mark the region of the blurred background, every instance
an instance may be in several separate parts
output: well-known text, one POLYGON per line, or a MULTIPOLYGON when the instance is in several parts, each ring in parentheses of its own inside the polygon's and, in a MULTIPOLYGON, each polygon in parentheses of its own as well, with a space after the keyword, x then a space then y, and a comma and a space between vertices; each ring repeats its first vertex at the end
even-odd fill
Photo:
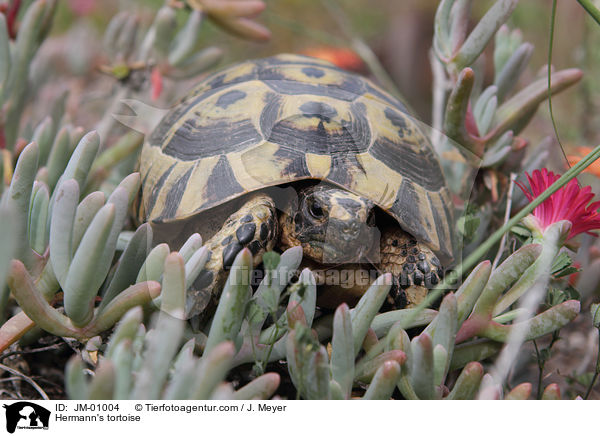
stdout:
MULTIPOLYGON (((311 53, 327 51, 326 56, 331 56, 331 49, 337 49, 337 56, 352 68, 361 69, 356 60, 339 50, 351 46, 353 37, 360 39, 370 46, 401 93, 410 104, 420 119, 428 123, 431 118, 431 72, 429 58, 437 0, 355 0, 338 2, 339 9, 335 10, 320 0, 266 0, 267 8, 258 20, 272 31, 271 41, 264 43, 254 43, 227 35, 207 22, 204 28, 206 44, 224 48, 224 56, 221 66, 240 60, 266 56, 283 52, 298 52, 311 53)), ((599 142, 600 129, 596 128, 599 85, 595 79, 600 71, 600 32, 596 25, 575 1, 558 3, 552 64, 558 69, 577 67, 585 71, 584 81, 574 88, 555 97, 553 102, 560 135, 566 147, 592 145, 599 142)), ((95 54, 100 52, 102 33, 111 17, 120 10, 144 12, 149 24, 152 19, 151 8, 158 9, 164 0, 68 0, 61 3, 54 29, 54 37, 45 44, 55 44, 55 51, 41 50, 47 54, 62 50, 66 61, 63 67, 75 78, 90 80, 97 76, 101 58, 95 58, 95 54)), ((523 84, 531 81, 547 64, 551 0, 529 0, 521 2, 509 21, 510 27, 522 29, 524 40, 534 44, 535 49, 530 68, 521 78, 523 84)), ((522 136, 533 142, 553 133, 546 104, 542 104, 536 119, 522 136)), ((481 0, 474 3, 473 17, 480 17, 492 1, 481 0)), ((70 107, 80 107, 82 101, 72 94, 70 107)), ((87 95, 82 103, 91 104, 95 96, 87 95)), ((78 81, 74 80, 69 86, 75 91, 78 81)), ((486 53, 488 62, 491 68, 491 53, 486 53)))

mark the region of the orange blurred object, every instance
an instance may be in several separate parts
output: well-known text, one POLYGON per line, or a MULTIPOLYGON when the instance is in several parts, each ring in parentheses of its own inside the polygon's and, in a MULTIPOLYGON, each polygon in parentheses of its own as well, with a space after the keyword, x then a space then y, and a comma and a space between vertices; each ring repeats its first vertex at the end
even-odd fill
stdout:
POLYGON ((158 66, 155 66, 152 70, 150 79, 151 85, 151 97, 153 101, 157 100, 160 96, 162 92, 163 88, 163 77, 161 72, 158 66))
POLYGON ((340 68, 350 71, 362 73, 366 72, 366 66, 363 60, 352 49, 341 47, 335 47, 322 46, 318 47, 314 47, 305 49, 300 52, 302 54, 324 60, 332 63, 340 68))
MULTIPOLYGON (((572 166, 576 164, 584 158, 587 154, 591 153, 593 149, 590 147, 580 147, 576 148, 577 155, 568 155, 567 158, 570 165, 572 166)), ((591 165, 587 167, 584 171, 592 174, 600 178, 600 160, 595 160, 591 165)))

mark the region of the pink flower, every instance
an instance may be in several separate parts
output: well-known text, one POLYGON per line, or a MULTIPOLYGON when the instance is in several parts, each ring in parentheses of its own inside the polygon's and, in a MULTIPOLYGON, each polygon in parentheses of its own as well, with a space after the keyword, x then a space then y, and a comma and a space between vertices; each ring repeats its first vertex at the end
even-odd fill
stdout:
MULTIPOLYGON (((563 220, 571 221, 572 226, 568 239, 572 238, 581 233, 586 233, 597 236, 592 230, 600 229, 600 215, 598 211, 600 200, 589 204, 594 197, 590 186, 580 187, 576 179, 573 179, 534 209, 533 215, 537 220, 542 231, 553 223, 563 220)), ((531 176, 526 173, 530 187, 530 191, 517 181, 519 186, 530 201, 537 197, 561 177, 544 168, 540 170, 534 170, 531 176)))

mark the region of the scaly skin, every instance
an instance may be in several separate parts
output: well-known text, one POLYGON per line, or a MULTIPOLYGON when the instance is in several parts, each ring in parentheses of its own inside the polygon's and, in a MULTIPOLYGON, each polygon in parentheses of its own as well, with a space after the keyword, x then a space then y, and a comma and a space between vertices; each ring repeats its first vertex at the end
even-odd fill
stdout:
MULTIPOLYGON (((384 229, 380 242, 380 262, 374 265, 379 274, 390 272, 393 276, 394 283, 386 301, 386 307, 393 309, 412 307, 422 302, 430 289, 440 282, 443 276, 443 270, 435 254, 426 246, 417 242, 409 235, 396 226, 384 229)), ((305 265, 311 268, 316 278, 317 284, 321 285, 318 303, 321 307, 336 308, 341 302, 345 302, 351 306, 355 305, 368 288, 375 278, 366 265, 352 264, 346 264, 323 270, 323 265, 312 262, 305 265), (330 277, 342 277, 342 283, 330 283, 330 277)))
POLYGON ((228 275, 230 267, 238 253, 244 248, 249 248, 253 255, 254 267, 262 262, 262 255, 267 251, 272 250, 278 238, 278 232, 275 206, 273 200, 267 195, 260 193, 254 195, 236 212, 229 217, 218 232, 207 241, 206 245, 211 253, 203 271, 193 284, 188 295, 188 301, 193 301, 192 307, 188 307, 188 316, 192 317, 200 314, 208 307, 216 304, 219 296, 217 292, 222 289, 228 275))
MULTIPOLYGON (((318 284, 322 285, 319 295, 319 306, 334 308, 342 302, 354 305, 368 288, 374 278, 364 266, 365 256, 372 251, 372 215, 373 203, 347 191, 336 188, 319 186, 299 191, 298 202, 291 202, 279 217, 279 231, 275 205, 272 199, 264 193, 255 194, 226 221, 222 227, 207 243, 211 254, 205 268, 193 285, 187 300, 194 302, 187 315, 192 316, 200 314, 208 307, 216 305, 219 295, 214 291, 222 289, 234 258, 245 246, 252 251, 255 266, 262 262, 262 255, 276 246, 282 250, 299 245, 303 247, 304 264, 314 271, 318 284), (320 203, 318 209, 323 216, 314 217, 310 209, 316 200, 320 203), (328 283, 328 272, 334 272, 330 277, 340 277, 340 283, 328 283), (352 228, 355 233, 348 235, 352 228)), ((392 272, 395 283, 388 297, 387 305, 392 308, 400 308, 417 304, 423 300, 428 290, 433 287, 441 280, 442 270, 439 260, 429 248, 419 243, 397 226, 389 226, 383 230, 380 241, 380 262, 374 265, 380 273, 392 272)))
POLYGON ((297 203, 289 203, 280 218, 281 236, 281 249, 302 245, 304 254, 304 264, 312 269, 321 288, 318 302, 321 307, 335 308, 343 301, 353 306, 367 289, 375 278, 366 268, 365 262, 378 257, 377 263, 370 262, 381 273, 391 272, 395 283, 388 298, 388 307, 397 308, 416 305, 424 299, 428 290, 434 287, 441 280, 443 273, 440 262, 430 248, 417 241, 397 225, 388 225, 383 229, 379 243, 379 256, 373 256, 374 232, 373 203, 348 191, 325 185, 320 185, 300 190, 297 203), (355 239, 343 240, 344 234, 339 228, 360 228, 355 239), (317 200, 323 215, 322 219, 311 216, 310 207, 317 200), (335 258, 323 250, 324 240, 334 247, 339 255, 335 258), (339 283, 330 283, 335 278, 339 278, 339 283))
POLYGON ((393 299, 406 299, 409 307, 416 305, 423 301, 429 289, 433 288, 443 279, 443 270, 437 257, 430 249, 423 244, 419 243, 411 236, 395 225, 384 229, 381 238, 380 249, 381 261, 379 267, 383 273, 391 272, 396 282, 396 296, 393 289, 389 296, 393 299), (399 290, 404 290, 405 296, 400 295, 399 290))

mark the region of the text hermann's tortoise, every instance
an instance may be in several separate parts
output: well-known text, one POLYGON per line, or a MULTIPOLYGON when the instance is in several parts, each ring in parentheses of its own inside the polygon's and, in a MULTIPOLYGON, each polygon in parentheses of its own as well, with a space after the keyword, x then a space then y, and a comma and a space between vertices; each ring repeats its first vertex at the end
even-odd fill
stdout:
MULTIPOLYGON (((398 307, 414 302, 441 279, 442 267, 452 261, 451 223, 452 219, 451 200, 439 163, 430 143, 401 103, 367 79, 344 71, 327 62, 299 55, 281 55, 242 63, 208 77, 165 116, 143 147, 140 163, 142 191, 138 212, 139 220, 151 222, 159 239, 178 245, 194 232, 201 233, 211 251, 205 270, 192 285, 193 303, 188 315, 197 315, 216 300, 234 258, 245 247, 251 251, 257 266, 266 251, 302 245, 304 259, 314 268, 374 269, 379 272, 391 272, 395 280, 389 299, 398 307)), ((334 301, 340 298, 351 302, 367 287, 358 285, 352 288, 328 286, 334 301)))

